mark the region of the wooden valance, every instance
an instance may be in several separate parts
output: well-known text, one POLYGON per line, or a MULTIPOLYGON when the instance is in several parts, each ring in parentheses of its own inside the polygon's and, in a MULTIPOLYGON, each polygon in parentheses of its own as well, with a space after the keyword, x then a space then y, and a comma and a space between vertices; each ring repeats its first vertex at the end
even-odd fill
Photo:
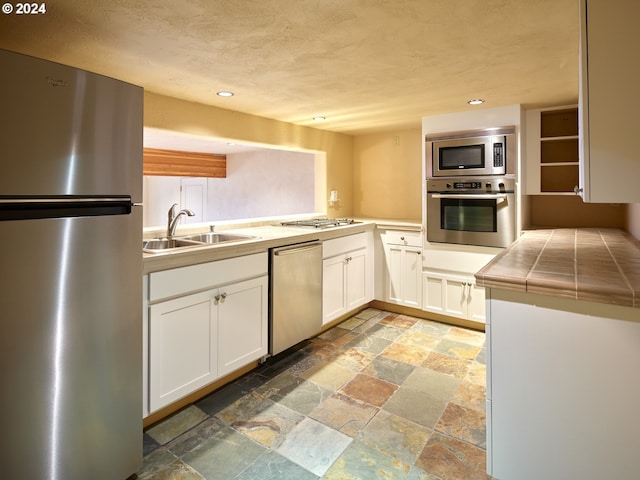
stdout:
POLYGON ((226 155, 218 155, 214 154, 145 148, 143 160, 143 175, 169 176, 200 177, 207 177, 226 178, 226 155))

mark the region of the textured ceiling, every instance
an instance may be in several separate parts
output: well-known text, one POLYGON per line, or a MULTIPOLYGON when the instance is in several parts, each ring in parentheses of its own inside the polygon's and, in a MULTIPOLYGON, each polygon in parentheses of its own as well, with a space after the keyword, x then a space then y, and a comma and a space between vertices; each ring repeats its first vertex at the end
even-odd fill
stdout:
POLYGON ((0 47, 90 70, 137 84, 153 92, 302 125, 352 134, 358 134, 420 126, 421 116, 469 109, 466 100, 482 97, 487 102, 479 108, 519 103, 529 107, 577 102, 578 78, 578 0, 123 0, 47 0, 45 15, 0 15, 0 47), (229 89, 237 94, 231 98, 216 97, 215 92, 229 89), (324 122, 313 122, 313 115, 327 116, 324 122))

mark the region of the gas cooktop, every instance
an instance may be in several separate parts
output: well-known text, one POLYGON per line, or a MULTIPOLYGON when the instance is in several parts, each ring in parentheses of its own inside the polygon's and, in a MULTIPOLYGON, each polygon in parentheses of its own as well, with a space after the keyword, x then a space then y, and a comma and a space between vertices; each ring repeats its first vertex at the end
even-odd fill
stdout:
POLYGON ((304 227, 325 228, 341 226, 347 225, 355 223, 355 220, 345 218, 341 219, 327 218, 318 218, 312 219, 299 220, 283 222, 280 224, 283 226, 300 226, 304 227))

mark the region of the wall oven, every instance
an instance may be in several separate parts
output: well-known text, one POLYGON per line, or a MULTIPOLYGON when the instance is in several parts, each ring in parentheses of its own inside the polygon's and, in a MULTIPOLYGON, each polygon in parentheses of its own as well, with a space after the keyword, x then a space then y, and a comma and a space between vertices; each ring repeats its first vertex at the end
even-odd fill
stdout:
POLYGON ((513 174, 517 148, 515 130, 515 126, 500 128, 428 135, 425 138, 425 146, 427 177, 440 177, 482 175, 504 175, 509 173, 513 174))
POLYGON ((498 177, 441 178, 427 179, 427 196, 426 200, 427 220, 427 241, 435 242, 493 247, 507 247, 516 239, 516 225, 515 178, 508 176, 498 177))

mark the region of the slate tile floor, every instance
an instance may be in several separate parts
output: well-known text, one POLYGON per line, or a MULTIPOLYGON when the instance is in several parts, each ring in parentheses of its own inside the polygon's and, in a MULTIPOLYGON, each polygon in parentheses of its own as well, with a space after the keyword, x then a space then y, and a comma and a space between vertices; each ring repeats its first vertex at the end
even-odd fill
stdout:
POLYGON ((145 431, 145 457, 138 479, 207 480, 223 479, 260 480, 352 479, 463 480, 487 479, 485 472, 485 354, 483 333, 369 308, 312 340, 303 348, 275 359, 145 431))

